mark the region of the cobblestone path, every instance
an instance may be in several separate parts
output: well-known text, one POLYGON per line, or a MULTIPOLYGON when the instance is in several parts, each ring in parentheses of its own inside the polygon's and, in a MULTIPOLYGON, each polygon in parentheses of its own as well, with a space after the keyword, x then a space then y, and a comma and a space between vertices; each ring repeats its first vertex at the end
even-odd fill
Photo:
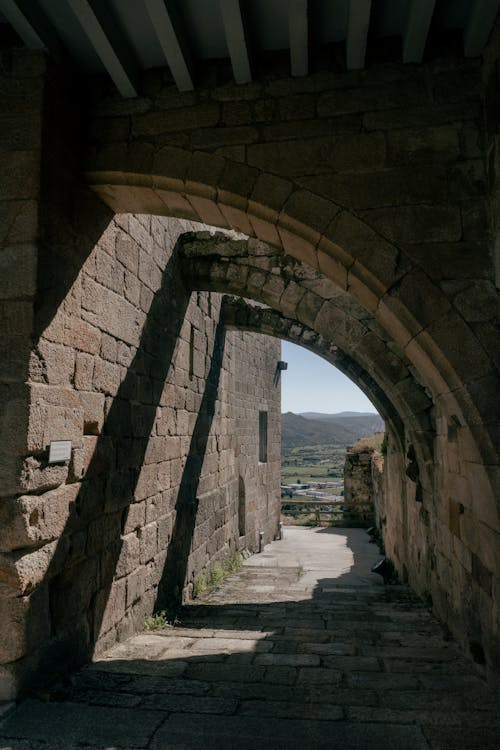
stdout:
POLYGON ((404 586, 383 586, 369 570, 378 553, 363 530, 286 528, 285 539, 267 546, 264 552, 246 561, 243 571, 227 580, 223 587, 183 610, 180 627, 140 634, 115 647, 73 677, 65 690, 50 701, 25 700, 0 725, 0 750, 105 750, 141 748, 152 750, 327 750, 447 750, 498 749, 500 745, 500 702, 415 596, 404 586))

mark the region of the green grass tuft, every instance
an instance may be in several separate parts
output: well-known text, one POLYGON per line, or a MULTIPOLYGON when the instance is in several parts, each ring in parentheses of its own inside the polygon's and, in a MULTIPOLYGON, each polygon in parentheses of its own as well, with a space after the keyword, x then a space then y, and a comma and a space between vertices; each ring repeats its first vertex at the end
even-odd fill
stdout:
POLYGON ((216 561, 213 565, 210 570, 209 578, 209 582, 210 588, 214 589, 221 585, 224 579, 224 570, 222 565, 220 562, 216 561))
POLYGON ((169 628, 174 626, 167 620, 167 615, 165 611, 161 611, 147 618, 144 623, 144 630, 150 631, 169 628))
POLYGON ((207 578, 204 572, 202 571, 196 575, 193 582, 193 597, 196 598, 208 590, 208 585, 207 578))
POLYGON ((193 583, 193 598, 197 598, 208 591, 213 591, 221 585, 227 577, 240 571, 242 568, 244 556, 242 553, 236 553, 228 556, 222 561, 217 561, 206 571, 199 572, 195 577, 193 583))

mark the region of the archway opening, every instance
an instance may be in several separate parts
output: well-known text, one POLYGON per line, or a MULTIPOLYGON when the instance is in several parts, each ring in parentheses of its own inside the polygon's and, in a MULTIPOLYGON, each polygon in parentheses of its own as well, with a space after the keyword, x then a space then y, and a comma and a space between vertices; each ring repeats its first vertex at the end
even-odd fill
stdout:
POLYGON ((328 527, 340 526, 349 527, 361 526, 377 528, 377 518, 383 515, 376 509, 376 499, 381 506, 383 497, 375 498, 383 483, 383 467, 387 441, 384 422, 366 395, 348 378, 336 368, 315 354, 288 342, 282 342, 282 357, 287 363, 282 375, 282 452, 282 523, 289 524, 328 527))

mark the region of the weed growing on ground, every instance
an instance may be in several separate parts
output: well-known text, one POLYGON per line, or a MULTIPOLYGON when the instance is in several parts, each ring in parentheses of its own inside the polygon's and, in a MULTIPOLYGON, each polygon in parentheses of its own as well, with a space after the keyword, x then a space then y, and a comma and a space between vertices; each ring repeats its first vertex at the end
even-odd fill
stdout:
POLYGON ((207 578, 204 572, 202 571, 196 575, 193 582, 193 597, 196 598, 208 590, 208 585, 207 578))
POLYGON ((222 565, 220 562, 216 561, 213 565, 210 570, 209 581, 210 588, 214 589, 221 585, 224 579, 224 570, 222 565))
POLYGON ((144 623, 144 630, 150 631, 155 630, 164 629, 168 628, 173 627, 172 623, 168 621, 167 615, 165 611, 161 611, 147 618, 144 623))
POLYGON ((224 571, 226 575, 230 575, 241 571, 243 563, 243 554, 234 554, 231 555, 223 561, 223 565, 224 571))
POLYGON ((228 576, 238 572, 242 569, 243 560, 245 557, 245 553, 235 553, 225 558, 222 562, 217 561, 210 567, 208 571, 202 571, 195 576, 193 583, 193 598, 197 598, 208 591, 212 591, 220 586, 228 576))

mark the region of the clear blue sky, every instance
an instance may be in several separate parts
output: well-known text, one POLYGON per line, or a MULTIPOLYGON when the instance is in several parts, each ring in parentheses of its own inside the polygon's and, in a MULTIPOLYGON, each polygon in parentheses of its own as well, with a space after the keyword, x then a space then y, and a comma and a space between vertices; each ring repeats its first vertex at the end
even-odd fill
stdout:
POLYGON ((282 340, 282 359, 288 363, 288 369, 282 372, 282 412, 291 411, 297 413, 312 411, 327 413, 334 413, 344 411, 376 412, 375 408, 369 400, 357 386, 337 369, 323 359, 303 348, 282 340))

